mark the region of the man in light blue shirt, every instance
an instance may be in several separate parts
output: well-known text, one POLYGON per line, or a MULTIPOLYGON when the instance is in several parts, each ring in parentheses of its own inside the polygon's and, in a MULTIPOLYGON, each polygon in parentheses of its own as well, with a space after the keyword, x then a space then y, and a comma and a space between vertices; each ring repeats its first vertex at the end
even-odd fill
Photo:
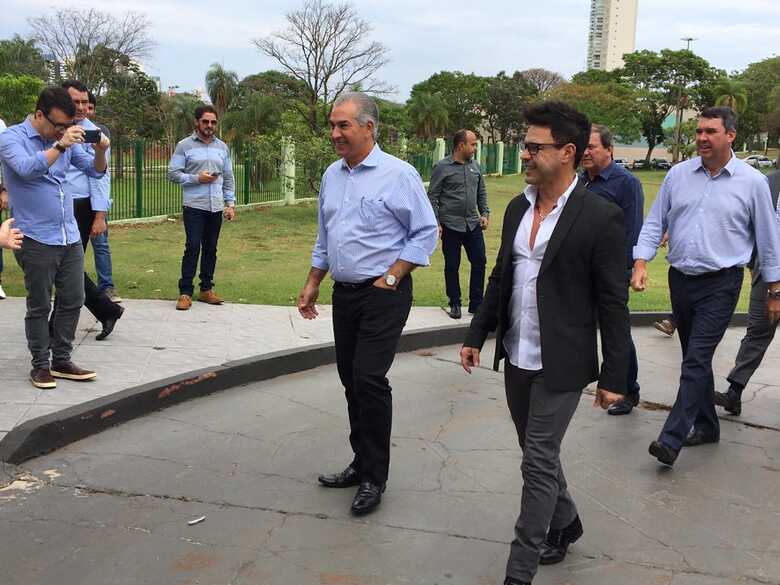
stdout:
POLYGON ((736 157, 731 149, 736 133, 736 115, 728 107, 705 108, 698 121, 696 142, 699 156, 674 166, 667 175, 647 218, 634 251, 633 289, 643 291, 647 282, 646 262, 652 260, 666 230, 669 234, 669 286, 673 312, 683 352, 680 381, 677 398, 657 441, 651 443, 648 451, 662 463, 672 466, 682 447, 717 442, 719 438, 719 424, 714 404, 713 354, 729 323, 738 299, 743 279, 743 268, 750 260, 755 247, 757 251, 762 275, 769 288, 767 303, 769 319, 774 322, 780 315, 780 220, 773 205, 766 177, 736 157))
POLYGON ((95 179, 103 176, 106 168, 106 153, 110 142, 103 136, 94 148, 94 157, 83 150, 84 129, 74 124, 75 107, 68 92, 59 86, 43 89, 38 99, 35 113, 20 124, 11 127, 0 136, 0 159, 3 165, 3 173, 17 225, 24 233, 22 248, 14 253, 23 271, 27 293, 27 313, 25 319, 25 330, 32 359, 31 381, 36 387, 49 389, 56 386, 55 378, 86 380, 95 378, 95 372, 76 367, 71 360, 72 345, 84 296, 83 249, 70 195, 65 193, 66 173, 72 164, 95 179), (52 287, 56 285, 58 301, 50 334, 49 323, 52 287))
POLYGON ((428 265, 437 241, 437 222, 419 175, 412 166, 382 151, 376 143, 378 112, 375 103, 363 93, 353 92, 341 95, 335 102, 330 115, 331 137, 340 160, 330 165, 323 175, 319 196, 318 234, 312 255, 312 267, 298 301, 298 309, 305 319, 314 319, 318 314, 316 307, 320 284, 329 270, 335 283, 333 290, 333 320, 338 372, 346 394, 350 424, 350 442, 355 457, 343 472, 319 476, 319 481, 324 487, 341 488, 360 485, 350 508, 355 515, 366 514, 378 506, 388 478, 392 411, 391 388, 386 377, 412 304, 412 281, 410 273, 415 267, 428 265))
POLYGON ((222 304, 223 300, 213 292, 213 281, 217 257, 217 246, 223 216, 229 221, 235 217, 235 184, 229 149, 226 144, 215 136, 218 121, 216 111, 212 106, 204 105, 195 109, 196 131, 178 143, 169 165, 168 179, 183 186, 183 220, 186 236, 185 251, 183 257, 176 310, 187 310, 191 307, 194 290, 193 281, 199 257, 202 251, 199 301, 215 305, 222 304))

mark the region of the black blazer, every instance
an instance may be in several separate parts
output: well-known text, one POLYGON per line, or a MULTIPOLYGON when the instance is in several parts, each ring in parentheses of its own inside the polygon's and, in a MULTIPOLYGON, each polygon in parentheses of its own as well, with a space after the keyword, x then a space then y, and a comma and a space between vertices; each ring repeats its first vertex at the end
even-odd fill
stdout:
MULTIPOLYGON (((599 380, 599 387, 620 394, 626 393, 630 337, 628 294, 622 209, 590 191, 579 180, 559 218, 546 249, 537 281, 537 299, 540 327, 541 352, 546 385, 552 391, 579 391, 592 381, 599 380), (597 349, 597 321, 600 326, 603 362, 599 373, 597 349)), ((484 301, 471 323, 464 345, 481 349, 489 333, 497 329, 494 369, 498 370, 499 361, 505 356, 503 337, 509 326, 513 274, 512 257, 513 242, 521 220, 531 204, 522 192, 509 203, 504 216, 501 243, 495 266, 490 276, 484 301)))

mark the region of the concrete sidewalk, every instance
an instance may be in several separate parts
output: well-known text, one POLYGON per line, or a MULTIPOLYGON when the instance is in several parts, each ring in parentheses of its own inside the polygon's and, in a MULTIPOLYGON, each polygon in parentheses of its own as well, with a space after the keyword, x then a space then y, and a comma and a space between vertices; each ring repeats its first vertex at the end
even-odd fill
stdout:
MULTIPOLYGON (((320 306, 320 318, 313 321, 303 320, 294 307, 266 306, 227 303, 221 306, 212 306, 196 302, 189 311, 175 311, 173 301, 127 300, 122 304, 127 310, 109 338, 100 342, 93 339, 101 327, 88 311, 83 309, 76 337, 73 359, 78 365, 95 370, 99 375, 95 381, 84 383, 59 380, 55 390, 38 390, 29 382, 30 358, 24 332, 25 300, 20 298, 9 298, 0 302, 0 440, 14 427, 25 421, 111 394, 130 387, 230 361, 277 351, 332 342, 331 306, 320 306)), ((438 307, 413 308, 406 331, 468 323, 468 313, 459 321, 453 321, 438 307)))

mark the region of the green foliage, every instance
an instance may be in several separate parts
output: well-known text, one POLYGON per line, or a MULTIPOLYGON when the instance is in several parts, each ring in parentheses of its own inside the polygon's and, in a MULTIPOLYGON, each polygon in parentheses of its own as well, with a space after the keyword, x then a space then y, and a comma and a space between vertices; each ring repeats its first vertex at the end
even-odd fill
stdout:
POLYGON ((113 79, 117 72, 130 66, 131 58, 115 49, 100 44, 92 48, 86 45, 80 45, 74 58, 66 67, 67 78, 77 79, 83 83, 95 94, 99 94, 105 90, 109 82, 113 79))
MULTIPOLYGON (((483 107, 487 99, 488 79, 472 74, 467 74, 457 71, 443 71, 433 75, 428 79, 413 86, 411 93, 409 105, 411 110, 412 102, 418 94, 438 95, 446 107, 447 113, 447 121, 445 132, 449 135, 462 128, 475 129, 481 124, 483 107)), ((438 117, 439 122, 443 121, 438 117)))
POLYGON ((748 97, 746 83, 725 77, 716 81, 713 87, 714 104, 720 106, 726 106, 738 113, 744 112, 748 103, 748 97))
POLYGON ((411 132, 411 122, 408 109, 406 105, 379 98, 374 98, 378 108, 379 114, 379 142, 384 148, 389 146, 398 144, 401 137, 406 136, 411 132))
POLYGON ((37 98, 44 84, 40 78, 27 75, 15 76, 6 74, 0 76, 0 111, 5 122, 9 125, 22 122, 26 115, 34 111, 37 98))
POLYGON ((247 90, 242 88, 231 102, 231 108, 221 119, 220 123, 223 139, 230 141, 241 141, 256 134, 270 133, 280 125, 283 104, 271 96, 247 90))
POLYGON ((743 72, 736 76, 736 79, 744 83, 746 89, 748 102, 746 110, 740 115, 739 130, 737 139, 738 143, 750 142, 756 134, 767 131, 770 133, 767 144, 776 143, 780 134, 775 121, 780 117, 780 106, 775 97, 780 87, 780 57, 772 57, 749 65, 743 72))
POLYGON ((538 89, 519 72, 515 72, 511 77, 501 70, 495 77, 487 78, 487 87, 483 109, 485 123, 491 135, 490 138, 506 142, 518 142, 522 136, 524 123, 523 110, 529 103, 538 97, 538 89))
MULTIPOLYGON (((681 160, 685 160, 695 155, 697 151, 695 142, 696 138, 697 119, 692 119, 682 123, 681 127, 680 142, 680 152, 681 160)), ((674 129, 669 129, 665 131, 664 144, 670 151, 674 148, 676 141, 674 129)))
POLYGON ((194 111, 202 102, 195 95, 187 93, 181 93, 170 96, 164 94, 160 96, 160 100, 159 116, 163 133, 168 143, 172 145, 177 143, 181 139, 192 132, 194 127, 194 111))
POLYGON ((303 82, 288 74, 279 71, 271 70, 250 75, 241 80, 239 85, 243 88, 265 95, 270 96, 277 100, 288 103, 298 101, 305 99, 306 93, 306 88, 303 82))
POLYGON ((223 116, 230 106, 232 101, 238 92, 238 75, 233 71, 226 70, 220 63, 213 63, 207 72, 205 78, 206 88, 212 104, 217 111, 219 118, 223 116))
POLYGON ((434 94, 418 91, 412 95, 408 103, 408 112, 411 125, 417 137, 429 140, 447 132, 450 126, 449 114, 445 98, 439 93, 434 94))
POLYGON ((0 75, 7 75, 20 76, 25 75, 35 77, 45 81, 48 77, 45 59, 33 40, 25 40, 17 34, 13 38, 0 40, 0 75))

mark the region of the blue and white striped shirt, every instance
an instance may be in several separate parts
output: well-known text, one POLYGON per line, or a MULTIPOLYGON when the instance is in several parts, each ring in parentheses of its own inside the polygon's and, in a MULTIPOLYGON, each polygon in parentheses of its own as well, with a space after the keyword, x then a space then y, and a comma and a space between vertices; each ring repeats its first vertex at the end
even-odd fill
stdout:
POLYGON ((235 182, 229 149, 224 142, 215 137, 207 144, 195 133, 179 142, 169 164, 168 175, 169 181, 183 185, 183 206, 213 212, 222 211, 225 206, 233 206, 235 202, 235 182), (197 175, 202 171, 211 172, 219 172, 220 176, 212 183, 198 183, 197 175))
MULTIPOLYGON (((63 186, 63 190, 74 199, 90 197, 91 210, 108 212, 110 205, 110 175, 108 171, 99 179, 90 176, 72 164, 66 173, 66 182, 63 186)), ((87 130, 99 130, 97 125, 86 118, 77 124, 87 130)), ((94 157, 94 148, 92 144, 85 143, 80 146, 90 155, 94 157)), ((106 152, 107 160, 110 154, 106 152)))
POLYGON ((312 267, 330 271, 333 279, 339 282, 359 282, 385 274, 392 264, 399 259, 418 265, 429 266, 429 258, 435 249, 438 233, 437 222, 419 174, 410 164, 383 152, 377 144, 361 163, 350 169, 343 159, 332 163, 324 173, 319 194, 319 223, 317 240, 312 253, 312 267))
POLYGON ((666 176, 647 218, 634 251, 634 259, 653 260, 665 230, 669 230, 669 251, 667 259, 674 268, 688 275, 697 275, 732 267, 741 267, 747 265, 756 247, 764 280, 768 282, 780 282, 780 219, 773 205, 767 179, 763 174, 739 159, 733 153, 730 161, 717 175, 711 176, 699 157, 675 165, 666 176))

